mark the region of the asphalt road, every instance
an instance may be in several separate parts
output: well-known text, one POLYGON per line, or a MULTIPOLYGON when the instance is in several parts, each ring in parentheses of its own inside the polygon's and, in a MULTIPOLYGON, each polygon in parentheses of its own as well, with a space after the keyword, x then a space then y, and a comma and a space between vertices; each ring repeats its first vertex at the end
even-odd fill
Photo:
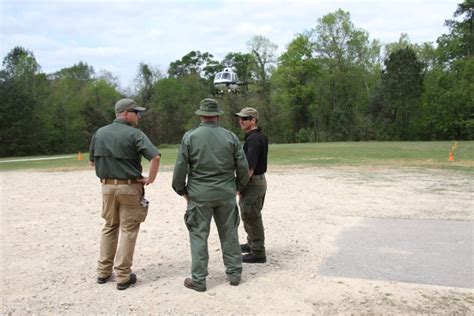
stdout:
POLYGON ((347 230, 342 232, 337 242, 338 250, 334 255, 323 262, 320 268, 321 275, 355 278, 385 280, 468 288, 474 288, 474 270, 473 239, 474 223, 469 221, 425 220, 395 219, 372 219, 365 219, 359 224, 347 230))

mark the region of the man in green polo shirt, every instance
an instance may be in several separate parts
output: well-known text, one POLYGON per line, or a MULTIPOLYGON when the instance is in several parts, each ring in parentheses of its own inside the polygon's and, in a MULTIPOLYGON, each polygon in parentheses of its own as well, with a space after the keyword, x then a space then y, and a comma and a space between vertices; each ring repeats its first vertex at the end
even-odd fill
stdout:
POLYGON ((214 217, 220 239, 224 265, 231 285, 236 286, 240 283, 242 268, 242 259, 238 237, 239 214, 236 202, 236 194, 244 188, 249 179, 247 162, 242 148, 236 135, 220 126, 218 120, 223 111, 219 110, 217 102, 213 99, 203 99, 200 104, 200 109, 195 113, 201 117, 201 124, 197 128, 187 132, 183 137, 174 169, 172 185, 173 189, 187 200, 187 208, 184 218, 189 232, 192 258, 192 278, 186 278, 184 282, 185 287, 201 292, 206 290, 206 278, 208 274, 208 240, 211 219, 214 217))
POLYGON ((148 202, 144 197, 144 186, 154 182, 159 168, 161 154, 142 131, 137 128, 141 114, 146 109, 138 106, 132 99, 121 99, 115 105, 116 119, 110 124, 97 130, 92 139, 89 152, 90 165, 95 167, 96 175, 101 179, 103 199, 102 216, 105 220, 100 243, 100 254, 97 270, 98 274, 97 283, 104 284, 111 278, 113 268, 115 271, 118 290, 124 290, 137 281, 136 275, 131 270, 135 245, 140 225, 146 218, 148 211, 148 202), (142 156, 151 161, 147 178, 142 176, 141 160, 142 156))

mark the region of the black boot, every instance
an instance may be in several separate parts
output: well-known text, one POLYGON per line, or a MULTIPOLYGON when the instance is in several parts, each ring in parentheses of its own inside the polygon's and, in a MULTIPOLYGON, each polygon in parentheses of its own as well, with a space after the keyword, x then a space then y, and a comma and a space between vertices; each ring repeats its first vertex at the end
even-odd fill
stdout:
POLYGON ((242 253, 250 253, 251 249, 249 245, 250 244, 241 244, 240 247, 242 253))
POLYGON ((265 263, 266 261, 266 257, 256 257, 255 255, 251 254, 246 254, 242 256, 242 262, 247 263, 265 263))

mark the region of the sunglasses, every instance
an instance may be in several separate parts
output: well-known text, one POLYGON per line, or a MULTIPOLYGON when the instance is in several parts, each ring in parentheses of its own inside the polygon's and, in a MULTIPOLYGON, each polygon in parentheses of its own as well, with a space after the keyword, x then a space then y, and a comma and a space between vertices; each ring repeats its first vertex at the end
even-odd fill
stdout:
POLYGON ((130 110, 126 112, 135 113, 137 116, 141 116, 141 112, 137 110, 130 110))
POLYGON ((244 121, 251 120, 252 120, 253 117, 249 116, 250 117, 240 117, 240 120, 244 121))

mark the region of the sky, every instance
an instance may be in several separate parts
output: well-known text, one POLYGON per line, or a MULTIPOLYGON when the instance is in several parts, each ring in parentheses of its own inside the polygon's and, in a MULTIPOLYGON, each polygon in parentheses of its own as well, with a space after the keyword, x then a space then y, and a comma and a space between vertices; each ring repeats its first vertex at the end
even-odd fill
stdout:
POLYGON ((21 46, 33 52, 44 73, 52 73, 83 61, 93 67, 97 74, 105 69, 118 78, 122 88, 132 87, 140 63, 146 63, 166 73, 169 64, 192 51, 210 52, 220 62, 228 52, 248 53, 247 42, 255 35, 262 35, 279 46, 277 53, 281 53, 296 35, 312 29, 318 25, 318 19, 339 9, 349 12, 354 27, 367 31, 371 40, 376 39, 385 44, 398 41, 402 33, 406 33, 412 43, 435 42, 440 35, 450 32, 443 22, 451 18, 461 0, 249 0, 242 1, 212 0, 39 0, 0 0, 0 56, 2 60, 14 46, 21 46))

